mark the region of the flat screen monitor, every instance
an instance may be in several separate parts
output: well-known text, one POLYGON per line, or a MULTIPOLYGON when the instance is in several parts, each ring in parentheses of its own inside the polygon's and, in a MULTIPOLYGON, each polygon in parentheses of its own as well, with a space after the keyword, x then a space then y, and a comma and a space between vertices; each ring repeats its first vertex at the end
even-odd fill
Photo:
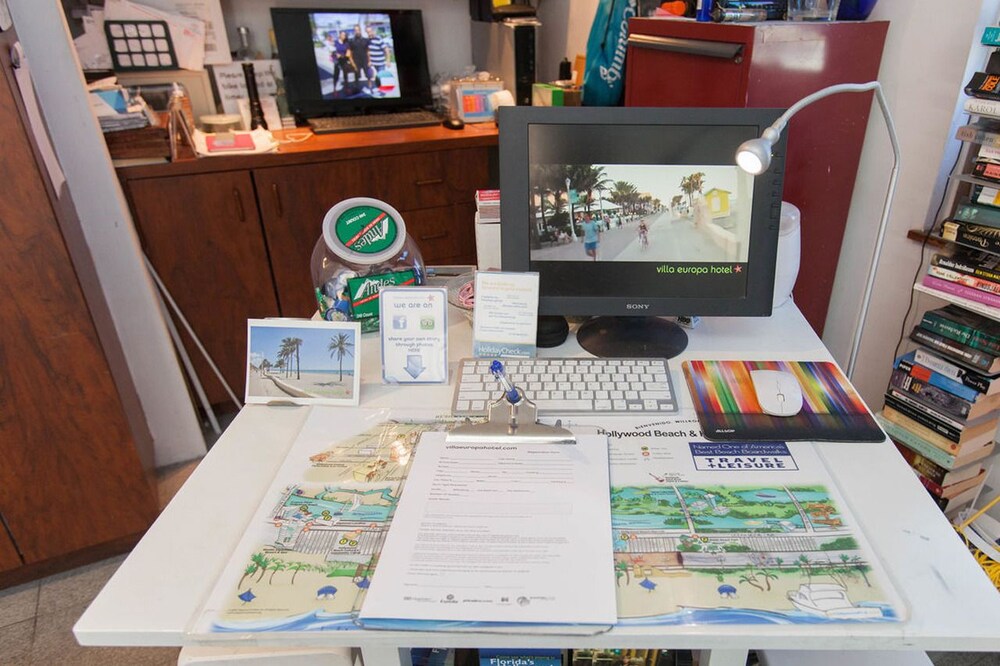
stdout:
POLYGON ((583 348, 602 356, 674 356, 688 344, 685 332, 659 316, 768 316, 771 311, 781 204, 784 142, 776 143, 771 170, 755 177, 736 167, 735 153, 742 142, 758 137, 780 115, 781 110, 749 109, 547 107, 501 107, 500 114, 501 260, 504 271, 537 271, 540 277, 539 315, 601 315, 580 328, 577 337, 583 348))
POLYGON ((432 101, 421 11, 417 10, 369 9, 271 8, 272 22, 290 108, 297 117, 302 118, 419 108, 429 106, 432 101))

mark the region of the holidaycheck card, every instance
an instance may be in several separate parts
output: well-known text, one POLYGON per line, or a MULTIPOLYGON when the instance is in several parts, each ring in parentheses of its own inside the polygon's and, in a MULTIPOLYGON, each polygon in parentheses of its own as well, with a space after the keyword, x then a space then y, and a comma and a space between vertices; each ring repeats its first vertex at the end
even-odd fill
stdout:
POLYGON ((476 306, 474 311, 473 342, 473 355, 477 357, 496 357, 501 356, 528 357, 535 356, 539 291, 539 273, 522 273, 478 271, 475 278, 475 290, 476 306))

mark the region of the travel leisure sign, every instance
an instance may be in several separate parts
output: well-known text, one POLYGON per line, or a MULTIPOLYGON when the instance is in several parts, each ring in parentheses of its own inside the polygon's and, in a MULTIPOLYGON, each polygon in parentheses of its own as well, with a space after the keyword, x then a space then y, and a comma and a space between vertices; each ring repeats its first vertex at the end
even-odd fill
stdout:
POLYGON ((326 213, 323 223, 323 234, 327 247, 347 264, 368 266, 386 262, 394 258, 402 250, 406 240, 406 228, 401 216, 395 208, 380 200, 362 197, 343 200, 326 213))

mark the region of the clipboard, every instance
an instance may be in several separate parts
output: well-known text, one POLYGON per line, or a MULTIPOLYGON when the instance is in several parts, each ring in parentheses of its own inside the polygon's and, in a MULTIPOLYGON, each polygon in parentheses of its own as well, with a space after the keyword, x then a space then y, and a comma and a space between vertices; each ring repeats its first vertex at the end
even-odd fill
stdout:
POLYGON ((549 425, 537 422, 537 406, 525 394, 521 388, 513 388, 519 398, 515 403, 510 400, 506 391, 487 407, 487 421, 478 423, 469 423, 458 426, 451 430, 446 438, 447 442, 484 443, 501 439, 510 444, 537 444, 541 443, 562 444, 576 444, 576 438, 573 433, 560 425, 549 425))

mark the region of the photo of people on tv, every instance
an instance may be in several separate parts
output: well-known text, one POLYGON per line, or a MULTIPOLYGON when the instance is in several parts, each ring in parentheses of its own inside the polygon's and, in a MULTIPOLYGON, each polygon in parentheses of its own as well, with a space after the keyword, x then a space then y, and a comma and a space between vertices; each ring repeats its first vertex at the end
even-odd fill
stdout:
POLYGON ((599 261, 725 263, 745 263, 748 259, 753 177, 735 166, 586 164, 582 165, 533 164, 530 169, 531 204, 530 251, 531 261, 599 261))
POLYGON ((325 13, 310 14, 315 54, 323 99, 331 100, 344 99, 399 98, 400 91, 389 15, 382 13, 325 13))

